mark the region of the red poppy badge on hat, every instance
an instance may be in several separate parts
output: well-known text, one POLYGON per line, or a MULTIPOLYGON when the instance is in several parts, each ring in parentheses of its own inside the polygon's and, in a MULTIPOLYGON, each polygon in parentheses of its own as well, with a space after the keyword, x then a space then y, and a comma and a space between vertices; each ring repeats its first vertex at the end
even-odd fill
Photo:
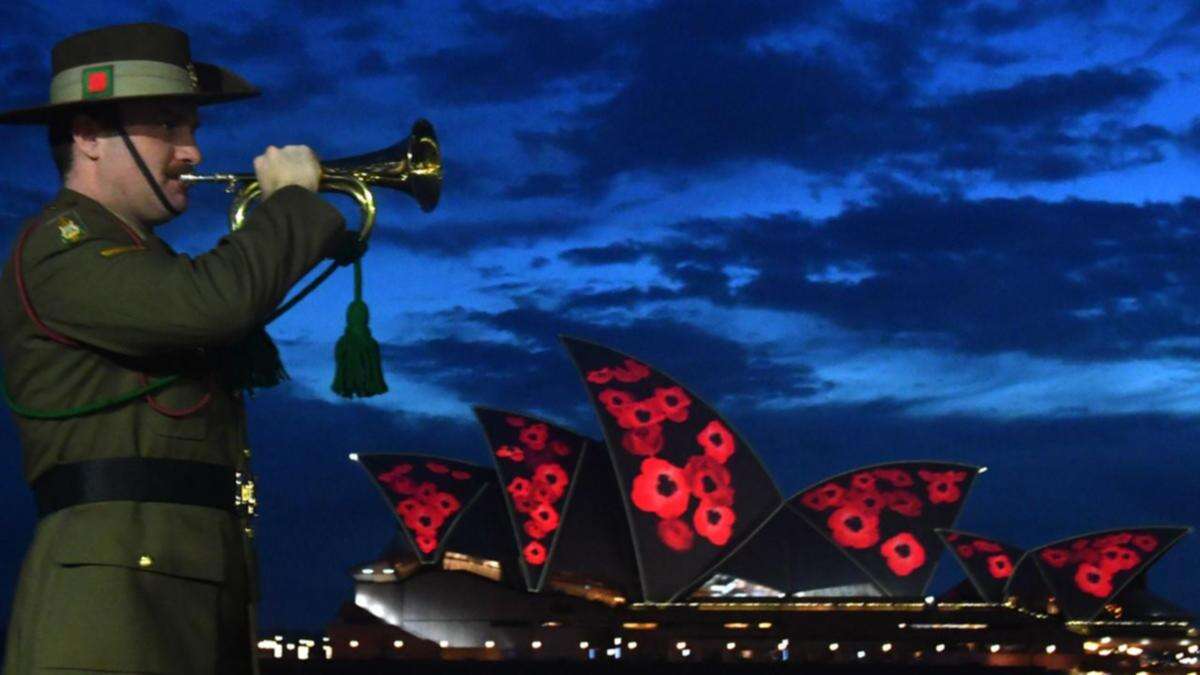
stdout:
POLYGON ((82 75, 83 92, 82 97, 86 100, 112 97, 114 89, 113 66, 110 64, 106 65, 90 67, 83 70, 82 75))

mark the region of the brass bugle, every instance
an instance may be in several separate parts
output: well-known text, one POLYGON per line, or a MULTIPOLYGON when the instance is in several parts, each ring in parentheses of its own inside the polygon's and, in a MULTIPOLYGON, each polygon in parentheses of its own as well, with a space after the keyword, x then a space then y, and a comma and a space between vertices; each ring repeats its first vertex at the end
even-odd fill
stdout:
MULTIPOLYGON (((365 241, 369 237, 375 221, 376 209, 371 188, 375 186, 399 190, 413 196, 424 213, 433 210, 439 201, 442 178, 442 162, 439 144, 432 124, 424 119, 417 119, 408 137, 384 149, 359 155, 323 162, 319 190, 346 193, 358 202, 362 216, 358 239, 365 241)), ((214 173, 210 174, 185 174, 179 177, 183 183, 224 183, 228 192, 237 192, 230 208, 231 230, 237 230, 242 226, 249 206, 262 194, 255 173, 214 173)))

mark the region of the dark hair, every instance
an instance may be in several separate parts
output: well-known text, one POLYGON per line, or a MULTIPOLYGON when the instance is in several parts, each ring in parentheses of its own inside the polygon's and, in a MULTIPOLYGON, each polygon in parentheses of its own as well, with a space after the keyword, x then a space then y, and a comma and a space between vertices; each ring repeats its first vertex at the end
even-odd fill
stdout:
POLYGON ((85 115, 96 121, 103 128, 110 129, 117 128, 116 109, 111 106, 90 106, 58 113, 52 116, 47 126, 47 134, 53 160, 61 178, 65 178, 73 167, 73 122, 76 116, 85 115))

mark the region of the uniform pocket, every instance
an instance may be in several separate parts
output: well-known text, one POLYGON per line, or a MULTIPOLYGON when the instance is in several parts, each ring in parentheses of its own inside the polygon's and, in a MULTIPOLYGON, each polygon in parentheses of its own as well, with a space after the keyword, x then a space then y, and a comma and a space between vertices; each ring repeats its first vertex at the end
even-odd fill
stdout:
POLYGON ((228 581, 231 558, 237 552, 230 549, 236 541, 233 518, 228 514, 203 507, 182 505, 128 502, 100 502, 73 507, 52 515, 56 520, 51 559, 63 567, 101 566, 120 567, 139 573, 216 583, 228 581))
POLYGON ((217 584, 114 565, 88 564, 55 566, 42 605, 44 621, 39 630, 35 662, 51 668, 103 671, 167 673, 185 669, 189 672, 214 672, 214 660, 217 653, 220 588, 217 584))

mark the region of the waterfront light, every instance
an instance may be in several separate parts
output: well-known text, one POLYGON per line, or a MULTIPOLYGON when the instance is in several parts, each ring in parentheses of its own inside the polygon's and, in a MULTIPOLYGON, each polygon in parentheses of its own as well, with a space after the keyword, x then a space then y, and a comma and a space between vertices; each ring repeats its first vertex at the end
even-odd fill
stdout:
POLYGON ((946 647, 946 645, 942 643, 938 643, 935 647, 935 651, 940 652, 938 653, 945 651, 946 647))
POLYGON ((1141 647, 1134 646, 1127 648, 1126 652, 1128 655, 1135 656, 1139 656, 1143 653, 1143 649, 1141 647))
POLYGON ((359 646, 359 642, 356 640, 350 640, 348 644, 352 648, 356 648, 359 646))
POLYGON ((485 648, 491 649, 495 647, 495 641, 491 640, 487 640, 484 644, 485 648))
POLYGON ((866 652, 863 650, 859 650, 856 654, 857 658, 862 659, 866 657, 866 652))
POLYGON ((890 643, 885 643, 881 646, 881 650, 886 653, 886 652, 890 652, 892 648, 892 644, 890 643))
POLYGON ((684 657, 689 657, 691 653, 691 649, 683 649, 680 654, 684 657))
POLYGON ((936 601, 936 600, 935 596, 930 595, 932 596, 926 596, 924 599, 925 604, 929 605, 933 605, 936 601))
POLYGON ((404 643, 403 640, 395 640, 393 643, 393 647, 399 649, 404 647, 404 643))
POLYGON ((677 642, 675 646, 679 650, 685 650, 687 647, 687 643, 683 641, 679 641, 681 642, 677 642))
POLYGON ((731 651, 735 649, 736 649, 736 643, 734 642, 728 642, 726 645, 726 649, 731 651))
POLYGON ((637 648, 638 643, 635 641, 630 641, 627 645, 628 649, 633 650, 637 648))
POLYGON ((442 640, 438 642, 439 646, 439 647, 444 649, 449 647, 449 641, 447 640, 442 640))
POLYGON ((1045 646, 1045 651, 1047 654, 1051 654, 1055 653, 1056 649, 1056 645, 1052 644, 1045 646))
POLYGON ((829 644, 829 650, 832 651, 837 651, 839 648, 839 644, 835 642, 829 644))
POLYGON ((581 641, 579 644, 579 648, 582 649, 588 649, 589 647, 589 642, 585 641, 581 641))
POLYGON ((992 653, 996 653, 1000 651, 1001 647, 999 644, 994 644, 990 645, 989 650, 992 653))

